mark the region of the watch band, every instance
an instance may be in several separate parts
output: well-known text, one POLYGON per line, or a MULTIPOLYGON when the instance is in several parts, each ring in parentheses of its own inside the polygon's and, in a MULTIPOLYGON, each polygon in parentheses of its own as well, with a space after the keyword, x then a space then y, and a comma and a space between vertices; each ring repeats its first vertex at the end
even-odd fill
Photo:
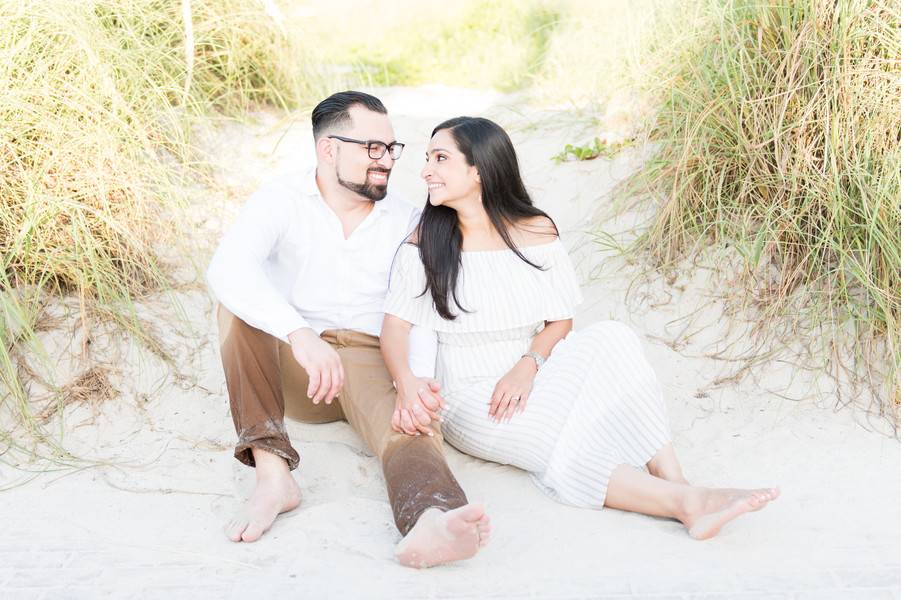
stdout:
POLYGON ((540 370, 545 362, 545 358, 537 352, 531 351, 522 355, 521 358, 527 357, 531 358, 535 361, 536 365, 536 370, 540 370))

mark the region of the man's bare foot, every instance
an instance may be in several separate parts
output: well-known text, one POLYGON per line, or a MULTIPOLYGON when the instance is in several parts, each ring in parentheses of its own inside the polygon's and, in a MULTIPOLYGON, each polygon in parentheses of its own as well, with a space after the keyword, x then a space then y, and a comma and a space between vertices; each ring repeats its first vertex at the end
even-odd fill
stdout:
POLYGON ((259 539, 271 526, 278 515, 294 509, 300 504, 301 494, 299 487, 291 475, 287 473, 286 477, 259 479, 251 496, 243 507, 227 525, 225 529, 227 537, 234 542, 253 542, 259 539))
POLYGON ((688 530, 690 536, 699 540, 705 540, 714 537, 726 523, 745 513, 759 510, 771 501, 776 499, 780 493, 779 488, 765 488, 752 490, 732 489, 706 489, 700 488, 686 504, 685 515, 680 519, 688 530))
POLYGON ((253 542, 259 539, 272 525, 278 515, 294 509, 300 504, 301 496, 300 489, 290 472, 288 464, 284 458, 259 448, 252 448, 255 465, 256 486, 252 494, 244 506, 226 526, 225 531, 228 538, 233 541, 253 542))
POLYGON ((396 548, 395 555, 401 564, 416 568, 424 568, 470 558, 476 554, 480 548, 487 544, 490 536, 490 521, 483 504, 470 504, 447 512, 434 508, 427 510, 421 515, 416 524, 401 541, 396 548))

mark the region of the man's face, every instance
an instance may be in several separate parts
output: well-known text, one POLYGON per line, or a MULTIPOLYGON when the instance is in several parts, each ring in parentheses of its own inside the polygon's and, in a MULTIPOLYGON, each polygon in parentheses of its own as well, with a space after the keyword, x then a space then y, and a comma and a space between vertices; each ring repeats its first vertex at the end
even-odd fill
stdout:
MULTIPOLYGON (((368 149, 365 145, 333 139, 332 143, 336 145, 335 157, 335 171, 338 183, 342 186, 367 200, 376 201, 383 199, 386 195, 389 176, 395 162, 387 151, 380 159, 370 158, 368 149)), ((348 138, 365 141, 379 141, 389 145, 395 141, 393 128, 387 115, 371 111, 359 105, 354 105, 349 110, 352 122, 348 128, 335 134, 348 138)))

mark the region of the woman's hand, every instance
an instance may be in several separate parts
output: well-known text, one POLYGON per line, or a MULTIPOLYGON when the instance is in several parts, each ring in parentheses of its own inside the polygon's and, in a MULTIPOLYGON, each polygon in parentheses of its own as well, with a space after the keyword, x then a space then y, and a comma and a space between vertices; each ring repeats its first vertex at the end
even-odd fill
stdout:
POLYGON ((435 435, 430 427, 432 421, 443 421, 438 412, 445 407, 444 399, 439 395, 440 385, 435 379, 412 376, 395 382, 397 392, 396 407, 392 417, 392 428, 397 432, 412 435, 435 435))
POLYGON ((505 421, 509 422, 514 414, 523 412, 532 389, 534 380, 537 373, 534 361, 527 358, 521 358, 511 370, 498 381, 493 392, 489 410, 489 417, 496 422, 505 421))

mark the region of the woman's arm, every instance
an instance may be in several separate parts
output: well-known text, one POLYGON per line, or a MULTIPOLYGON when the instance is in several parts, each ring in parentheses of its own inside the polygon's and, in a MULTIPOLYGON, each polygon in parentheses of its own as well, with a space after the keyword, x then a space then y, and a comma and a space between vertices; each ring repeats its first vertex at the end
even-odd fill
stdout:
MULTIPOLYGON (((494 390, 489 408, 489 416, 496 421, 504 420, 509 421, 515 413, 524 411, 531 390, 533 382, 538 370, 538 366, 533 358, 524 355, 498 383, 494 390), (510 399, 519 398, 515 401, 510 399)), ((572 330, 573 319, 545 322, 545 326, 541 332, 533 338, 529 351, 536 352, 547 360, 554 346, 572 330)))
MULTIPOLYGON (((573 320, 571 319, 556 321, 547 321, 544 328, 533 340, 529 350, 531 352, 536 352, 546 359, 548 358, 554 346, 567 335, 573 329, 573 320)), ((533 359, 525 357, 520 361, 528 361, 537 373, 537 365, 533 359)))
POLYGON ((391 314, 385 314, 380 339, 380 350, 387 368, 394 382, 397 393, 396 409, 392 418, 392 426, 395 431, 412 435, 434 435, 429 426, 432 421, 440 420, 437 411, 444 407, 444 401, 438 393, 439 386, 433 379, 417 377, 409 366, 409 340, 412 324, 391 314))

